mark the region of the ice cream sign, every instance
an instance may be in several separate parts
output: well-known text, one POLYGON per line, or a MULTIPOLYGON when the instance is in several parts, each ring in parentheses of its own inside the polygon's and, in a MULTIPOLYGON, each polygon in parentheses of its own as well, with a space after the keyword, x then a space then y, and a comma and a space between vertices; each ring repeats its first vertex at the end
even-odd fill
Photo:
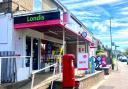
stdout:
POLYGON ((77 64, 78 70, 87 70, 88 68, 88 53, 78 53, 77 58, 77 64))

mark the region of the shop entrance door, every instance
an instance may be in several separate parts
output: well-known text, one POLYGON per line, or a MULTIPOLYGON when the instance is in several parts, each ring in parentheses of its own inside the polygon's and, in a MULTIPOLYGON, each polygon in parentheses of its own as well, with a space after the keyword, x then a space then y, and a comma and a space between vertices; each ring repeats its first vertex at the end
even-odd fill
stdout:
MULTIPOLYGON (((32 62, 33 60, 32 64, 32 68, 33 70, 37 70, 38 68, 38 66, 39 62, 38 64, 39 60, 39 39, 28 37, 26 37, 26 56, 32 56, 33 57, 32 60, 33 58, 32 62)), ((29 64, 30 62, 29 60, 26 64, 27 68, 28 67, 31 65, 29 64)))
POLYGON ((38 64, 39 60, 38 62, 39 56, 39 40, 35 38, 33 40, 33 70, 37 70, 38 68, 38 64))

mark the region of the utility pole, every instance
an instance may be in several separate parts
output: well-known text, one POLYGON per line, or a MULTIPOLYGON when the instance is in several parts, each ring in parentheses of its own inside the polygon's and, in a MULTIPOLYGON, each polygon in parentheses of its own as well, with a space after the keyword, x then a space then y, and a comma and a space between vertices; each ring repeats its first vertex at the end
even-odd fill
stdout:
POLYGON ((112 66, 112 70, 114 70, 114 65, 113 61, 113 57, 112 53, 113 55, 112 50, 112 37, 111 24, 111 17, 110 20, 110 35, 111 47, 111 58, 110 58, 112 66))
POLYGON ((111 25, 111 17, 110 19, 110 34, 111 46, 111 52, 112 50, 112 36, 111 25))

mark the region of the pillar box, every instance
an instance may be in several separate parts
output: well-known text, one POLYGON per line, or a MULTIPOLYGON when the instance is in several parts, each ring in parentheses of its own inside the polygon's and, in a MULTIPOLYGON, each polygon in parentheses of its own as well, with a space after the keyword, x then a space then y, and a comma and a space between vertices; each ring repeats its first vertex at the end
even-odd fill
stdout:
POLYGON ((76 83, 75 85, 75 76, 74 73, 75 75, 74 70, 74 62, 73 62, 75 58, 76 57, 72 54, 65 54, 63 57, 63 87, 64 89, 67 88, 71 88, 75 87, 76 83))

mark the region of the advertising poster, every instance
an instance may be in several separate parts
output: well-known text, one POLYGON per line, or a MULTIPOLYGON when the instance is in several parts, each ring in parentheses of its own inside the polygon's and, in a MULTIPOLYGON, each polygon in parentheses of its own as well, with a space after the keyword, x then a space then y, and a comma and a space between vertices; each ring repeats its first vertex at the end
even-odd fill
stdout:
POLYGON ((88 70, 88 53, 78 53, 77 60, 77 66, 78 70, 88 70))

